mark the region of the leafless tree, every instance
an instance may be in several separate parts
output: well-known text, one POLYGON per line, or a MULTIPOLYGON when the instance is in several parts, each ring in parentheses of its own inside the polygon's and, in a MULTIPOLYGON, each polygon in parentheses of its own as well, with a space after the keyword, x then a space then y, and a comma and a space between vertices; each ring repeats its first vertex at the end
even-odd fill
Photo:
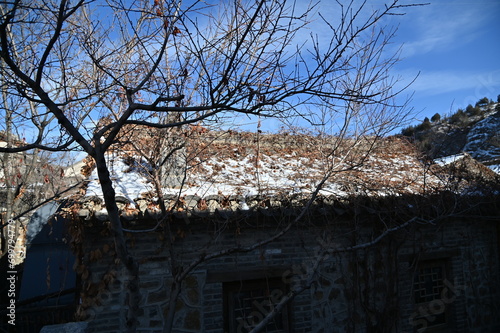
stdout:
MULTIPOLYGON (((0 148, 0 152, 11 154, 32 150, 63 151, 80 147, 94 159, 112 229, 117 255, 127 272, 128 314, 123 320, 128 331, 135 331, 139 296, 138 263, 127 250, 106 156, 126 126, 163 129, 172 133, 186 125, 205 123, 224 126, 228 119, 239 115, 262 118, 299 119, 319 128, 320 133, 353 138, 355 143, 342 152, 350 152, 360 145, 360 136, 370 135, 372 142, 404 120, 406 110, 393 102, 399 91, 393 91, 394 82, 389 70, 397 60, 397 54, 386 55, 387 45, 394 33, 384 25, 384 19, 408 6, 393 0, 371 13, 364 2, 337 3, 337 17, 314 16, 317 5, 304 6, 300 1, 227 1, 213 7, 202 1, 157 0, 153 1, 29 1, 15 0, 1 3, 0 39, 1 73, 7 93, 21 100, 24 108, 7 110, 2 105, 2 117, 16 117, 15 126, 29 129, 26 144, 0 148), (319 27, 321 33, 308 28, 319 27)), ((338 156, 340 151, 336 148, 326 153, 327 157, 338 156)), ((332 165, 325 174, 325 180, 337 171, 332 165)), ((169 151, 179 148, 174 144, 169 151)))
MULTIPOLYGON (((0 193, 1 198, 0 231, 0 257, 7 253, 5 246, 7 237, 6 229, 10 219, 15 222, 15 238, 26 225, 27 218, 32 211, 51 198, 52 199, 64 189, 65 185, 63 180, 64 172, 62 165, 56 165, 47 152, 35 149, 13 153, 3 152, 0 157, 0 182, 1 186, 0 193)), ((11 92, 3 77, 2 77, 0 101, 4 112, 3 122, 0 126, 0 146, 7 149, 25 145, 21 131, 25 129, 16 126, 18 120, 36 111, 35 103, 29 102, 23 105, 23 100, 11 92)), ((24 258, 17 258, 15 262, 19 263, 24 258)))

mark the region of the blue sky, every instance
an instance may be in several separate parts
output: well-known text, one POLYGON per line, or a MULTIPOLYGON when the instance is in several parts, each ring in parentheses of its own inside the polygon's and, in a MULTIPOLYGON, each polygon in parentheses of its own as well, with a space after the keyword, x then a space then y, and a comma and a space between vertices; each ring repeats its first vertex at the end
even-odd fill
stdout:
MULTIPOLYGON (((393 69, 393 75, 402 79, 397 88, 405 86, 417 77, 415 81, 400 97, 401 102, 412 94, 412 99, 408 106, 414 109, 410 123, 417 124, 426 117, 431 118, 436 112, 443 116, 450 115, 460 108, 465 108, 469 104, 474 105, 480 98, 487 97, 495 101, 500 93, 500 0, 423 0, 417 1, 401 0, 399 4, 422 3, 430 3, 426 6, 410 7, 399 11, 406 14, 401 16, 389 16, 380 26, 398 27, 397 33, 388 50, 389 55, 401 48, 401 60, 393 69)), ((317 8, 326 17, 337 17, 338 6, 330 0, 321 0, 317 8)), ((377 0, 366 0, 365 15, 373 9, 379 9, 389 1, 377 0)), ((267 120, 264 129, 274 131, 279 126, 279 122, 267 120)), ((314 21, 302 37, 307 39, 311 31, 318 33, 314 21)), ((304 7, 310 2, 307 0, 299 0, 299 5, 304 7)), ((319 32, 320 39, 328 40, 331 36, 326 36, 319 32)), ((354 0, 360 5, 361 0, 354 0)))
POLYGON ((407 81, 419 74, 418 78, 407 92, 415 92, 411 104, 415 109, 415 116, 419 121, 436 113, 446 115, 475 102, 485 96, 495 101, 500 93, 500 0, 437 0, 426 6, 408 9, 405 16, 393 18, 400 23, 397 37, 394 41, 396 45, 403 43, 402 60, 395 68, 395 74, 400 75, 407 81))

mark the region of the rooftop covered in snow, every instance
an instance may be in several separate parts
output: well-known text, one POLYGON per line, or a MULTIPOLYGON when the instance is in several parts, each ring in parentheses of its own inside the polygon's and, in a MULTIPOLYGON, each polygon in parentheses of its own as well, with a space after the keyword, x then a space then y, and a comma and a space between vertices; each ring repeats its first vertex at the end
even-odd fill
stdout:
MULTIPOLYGON (((435 162, 424 159, 413 145, 403 139, 394 137, 374 141, 372 137, 357 141, 305 135, 202 131, 197 130, 181 139, 160 137, 160 143, 154 140, 155 136, 138 139, 134 136, 134 144, 123 143, 120 148, 109 153, 108 160, 117 197, 122 203, 121 208, 135 214, 143 214, 154 207, 159 197, 163 197, 168 208, 177 212, 193 211, 210 213, 219 210, 250 210, 282 205, 282 203, 307 198, 321 185, 318 196, 322 200, 340 200, 356 196, 379 197, 406 195, 431 195, 444 191, 450 191, 462 195, 477 195, 486 189, 483 182, 498 183, 498 175, 485 167, 474 173, 474 177, 464 176, 464 168, 449 168, 465 158, 461 155, 435 162), (154 191, 152 171, 161 169, 162 194, 154 191), (161 168, 154 163, 166 161, 161 168)), ((84 208, 90 211, 103 211, 102 194, 96 172, 94 169, 89 175, 84 208)), ((468 155, 466 160, 472 160, 468 155)))

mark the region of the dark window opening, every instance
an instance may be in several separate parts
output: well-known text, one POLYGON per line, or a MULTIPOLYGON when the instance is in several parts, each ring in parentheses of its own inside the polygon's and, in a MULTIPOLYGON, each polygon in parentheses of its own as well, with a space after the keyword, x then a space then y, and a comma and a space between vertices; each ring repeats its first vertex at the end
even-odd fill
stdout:
MULTIPOLYGON (((248 332, 252 329, 266 317, 282 299, 287 293, 286 287, 281 278, 273 278, 269 279, 264 279, 232 282, 224 283, 224 296, 225 328, 226 332, 235 333, 241 333, 248 332)), ((288 306, 285 306, 282 312, 275 316, 261 332, 272 333, 290 332, 288 306)))
POLYGON ((448 281, 446 261, 441 260, 425 261, 418 266, 414 276, 413 287, 413 293, 415 305, 415 311, 412 317, 412 323, 414 323, 416 332, 419 332, 430 329, 448 325, 449 298, 447 285, 448 281))

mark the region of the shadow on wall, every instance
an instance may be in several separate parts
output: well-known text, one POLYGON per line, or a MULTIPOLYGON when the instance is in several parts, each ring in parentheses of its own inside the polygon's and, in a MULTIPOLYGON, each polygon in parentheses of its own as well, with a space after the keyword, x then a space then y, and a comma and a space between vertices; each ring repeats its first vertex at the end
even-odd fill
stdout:
MULTIPOLYGON (((9 269, 7 258, 2 258, 2 275, 8 272, 14 272, 16 282, 15 295, 16 300, 15 321, 17 331, 38 333, 43 326, 53 324, 69 322, 74 320, 74 314, 78 298, 77 279, 73 266, 75 258, 69 246, 70 237, 67 228, 67 220, 56 214, 62 207, 61 203, 51 202, 40 208, 33 214, 27 227, 26 236, 26 258, 22 264, 16 266, 14 270, 9 269)), ((11 325, 6 320, 7 316, 4 309, 10 300, 5 298, 8 294, 7 290, 2 290, 1 301, 2 305, 1 310, 2 321, 1 328, 9 330, 11 325)))

